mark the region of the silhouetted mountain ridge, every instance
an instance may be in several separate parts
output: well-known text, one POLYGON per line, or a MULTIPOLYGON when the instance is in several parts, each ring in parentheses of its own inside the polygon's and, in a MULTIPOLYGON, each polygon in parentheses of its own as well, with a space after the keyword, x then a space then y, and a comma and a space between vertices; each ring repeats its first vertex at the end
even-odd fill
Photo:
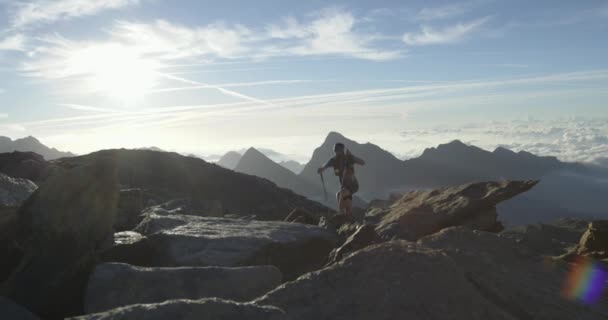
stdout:
POLYGON ((7 137, 0 136, 0 153, 8 153, 16 151, 23 152, 33 152, 38 154, 42 156, 47 160, 52 160, 65 157, 72 157, 76 155, 69 152, 63 152, 58 150, 54 148, 51 148, 43 144, 37 139, 31 136, 19 139, 13 140, 7 137))

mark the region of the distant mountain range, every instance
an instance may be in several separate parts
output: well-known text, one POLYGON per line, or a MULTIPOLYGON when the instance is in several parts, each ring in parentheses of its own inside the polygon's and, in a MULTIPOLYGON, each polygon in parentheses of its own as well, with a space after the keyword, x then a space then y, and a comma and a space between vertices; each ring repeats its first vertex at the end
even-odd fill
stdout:
MULTIPOLYGON (((457 140, 431 148, 426 149, 420 157, 403 161, 376 145, 369 143, 362 144, 347 138, 336 132, 330 132, 322 144, 314 151, 311 159, 300 173, 296 175, 286 170, 255 149, 249 149, 243 157, 239 159, 236 171, 242 172, 266 178, 281 186, 318 201, 323 197, 317 168, 326 162, 333 154, 333 144, 341 141, 352 153, 366 161, 366 166, 357 166, 356 171, 361 187, 357 195, 367 201, 386 198, 393 193, 404 193, 411 190, 426 189, 457 185, 471 182, 495 180, 517 180, 540 179, 540 183, 531 191, 502 204, 499 211, 506 225, 516 225, 552 221, 560 217, 573 217, 590 218, 602 216, 608 204, 604 199, 608 188, 608 170, 576 163, 564 163, 553 157, 540 157, 524 151, 516 152, 503 148, 489 151, 463 143, 457 140)), ((331 195, 338 190, 339 186, 336 178, 331 175, 331 171, 326 171, 325 178, 328 191, 331 195)))
POLYGON ((35 138, 30 136, 25 138, 13 140, 11 138, 0 136, 0 153, 7 153, 16 151, 27 152, 33 152, 38 154, 42 156, 47 160, 52 160, 65 157, 72 157, 76 155, 69 152, 63 152, 56 149, 48 147, 43 144, 35 138))
MULTIPOLYGON (((280 161, 272 160, 273 156, 281 155, 281 154, 269 149, 256 149, 254 150, 262 154, 269 160, 273 162, 278 164, 296 174, 300 173, 304 167, 304 165, 297 162, 298 161, 290 160, 280 161)), ((241 152, 235 151, 230 151, 223 155, 216 163, 217 164, 225 168, 234 170, 236 168, 244 154, 250 151, 250 149, 246 149, 241 152)), ((284 157, 283 155, 279 159, 284 157)))

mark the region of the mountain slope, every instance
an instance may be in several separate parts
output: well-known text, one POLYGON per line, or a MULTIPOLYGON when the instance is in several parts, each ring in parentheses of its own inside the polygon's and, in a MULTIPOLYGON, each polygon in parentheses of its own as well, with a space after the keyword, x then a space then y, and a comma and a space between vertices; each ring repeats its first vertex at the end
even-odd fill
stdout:
POLYGON ((239 162, 242 156, 241 154, 235 151, 230 151, 221 157, 217 162, 218 165, 231 170, 235 169, 239 162))
POLYGON ((25 152, 33 152, 43 156, 47 160, 52 160, 65 157, 71 157, 75 156, 73 153, 60 151, 54 148, 50 148, 41 143, 40 141, 35 138, 30 136, 25 138, 13 140, 7 137, 0 136, 0 153, 7 153, 16 151, 25 152))
POLYGON ((235 171, 248 174, 255 175, 259 177, 265 178, 277 184, 278 186, 290 189, 299 194, 312 198, 318 198, 320 194, 319 186, 314 185, 309 182, 304 180, 288 169, 273 161, 263 153, 254 148, 249 148, 244 154, 235 168, 235 171))
POLYGON ((296 161, 292 160, 287 160, 289 161, 282 161, 278 164, 288 169, 296 174, 298 174, 303 170, 304 166, 304 165, 296 161))

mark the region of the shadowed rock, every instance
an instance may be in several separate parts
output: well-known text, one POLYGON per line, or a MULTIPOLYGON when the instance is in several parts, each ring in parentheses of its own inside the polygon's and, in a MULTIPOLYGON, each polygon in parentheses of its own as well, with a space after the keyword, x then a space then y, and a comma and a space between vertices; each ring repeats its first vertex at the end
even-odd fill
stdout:
POLYGON ((13 178, 0 173, 0 255, 2 262, 0 265, 0 283, 5 280, 15 266, 19 263, 21 251, 16 248, 14 243, 17 235, 17 220, 19 207, 26 201, 37 188, 36 184, 28 180, 23 179, 13 178))
POLYGON ((85 312, 94 313, 128 305, 148 303, 158 303, 175 299, 189 299, 193 300, 212 297, 238 301, 249 301, 277 287, 282 281, 282 273, 274 266, 259 266, 235 268, 207 267, 151 268, 136 267, 119 263, 105 263, 97 266, 92 274, 87 287, 85 302, 85 312))
POLYGON ((100 313, 71 318, 71 320, 131 320, 136 319, 159 320, 190 320, 211 319, 234 320, 248 319, 249 320, 288 320, 284 313, 279 308, 264 306, 259 306, 249 303, 240 303, 218 299, 204 299, 200 300, 172 300, 156 304, 139 304, 115 309, 100 313))
POLYGON ((562 299, 560 293, 562 282, 567 272, 567 264, 558 262, 552 266, 545 265, 542 258, 521 252, 515 241, 494 234, 458 227, 447 229, 414 243, 402 240, 396 240, 366 248, 325 269, 304 275, 292 282, 286 283, 254 302, 263 305, 274 305, 284 310, 293 319, 339 320, 376 319, 484 319, 564 319, 602 319, 608 315, 608 307, 605 303, 592 308, 562 299), (331 303, 326 302, 331 296, 331 303))
POLYGON ((330 254, 329 259, 329 263, 333 263, 337 262, 342 259, 345 255, 349 254, 364 248, 368 246, 382 242, 382 240, 376 232, 375 226, 371 225, 363 225, 358 227, 354 233, 345 241, 343 245, 338 248, 334 249, 330 254))
POLYGON ((114 226, 115 230, 120 231, 130 230, 136 227, 140 223, 142 219, 141 215, 144 208, 143 191, 140 189, 134 188, 136 189, 126 189, 120 190, 120 196, 118 206, 118 210, 114 226))
POLYGON ((402 198, 386 209, 375 209, 367 215, 367 220, 378 221, 377 231, 384 239, 399 238, 409 240, 416 240, 424 236, 435 233, 444 228, 455 226, 467 226, 473 229, 486 231, 497 232, 503 229, 501 224, 497 220, 496 205, 502 201, 509 199, 532 188, 539 181, 506 181, 502 182, 489 182, 475 183, 429 191, 416 191, 405 194, 402 198))
POLYGON ((39 320, 39 318, 24 308, 7 299, 0 297, 0 315, 2 319, 13 320, 39 320))
POLYGON ((0 172, 12 177, 26 179, 34 181, 40 181, 46 178, 49 173, 49 166, 46 160, 41 155, 31 152, 16 152, 9 153, 0 153, 0 172))
POLYGON ((83 166, 60 172, 48 178, 23 206, 18 216, 18 241, 24 252, 23 258, 3 287, 3 293, 13 300, 45 318, 58 318, 79 313, 82 308, 82 298, 88 275, 94 264, 97 252, 112 238, 112 229, 118 197, 118 184, 113 158, 103 158, 83 166))

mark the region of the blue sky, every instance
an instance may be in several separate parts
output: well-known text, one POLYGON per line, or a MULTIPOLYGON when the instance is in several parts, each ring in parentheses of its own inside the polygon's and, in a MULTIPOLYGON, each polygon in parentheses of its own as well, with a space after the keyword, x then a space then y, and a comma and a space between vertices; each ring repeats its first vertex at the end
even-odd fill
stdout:
POLYGON ((489 149, 501 145, 576 161, 594 161, 608 154, 608 1, 356 1, 331 3, 327 1, 220 1, 104 0, 0 1, 0 134, 15 138, 31 135, 56 148, 84 153, 104 148, 152 146, 189 153, 212 154, 252 146, 274 149, 303 162, 329 131, 338 131, 357 140, 375 142, 403 158, 416 156, 425 148, 457 138, 489 149))

